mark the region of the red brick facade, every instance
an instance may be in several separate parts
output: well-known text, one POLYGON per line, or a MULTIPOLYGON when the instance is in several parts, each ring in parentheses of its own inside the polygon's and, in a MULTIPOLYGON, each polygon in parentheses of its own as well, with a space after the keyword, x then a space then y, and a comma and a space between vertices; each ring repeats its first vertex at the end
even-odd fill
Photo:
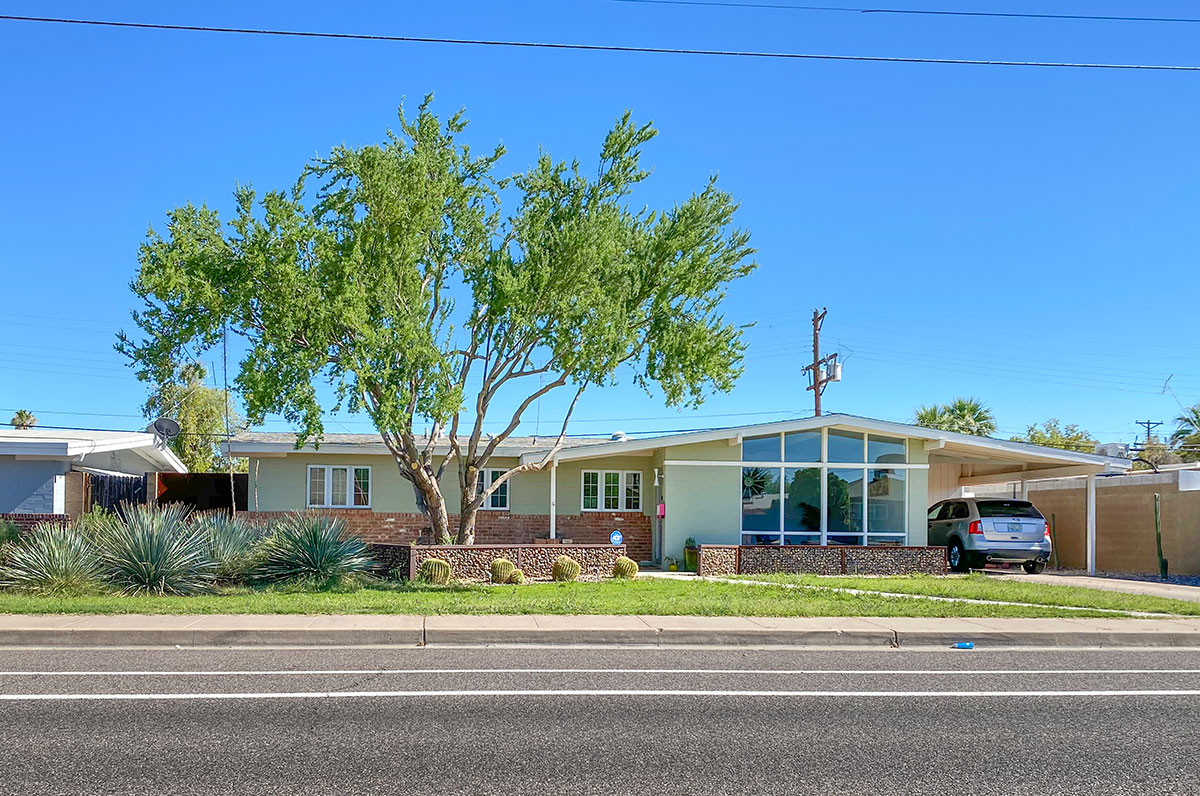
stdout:
MULTIPOLYGON (((578 515, 558 515, 556 525, 556 536, 561 539, 569 539, 578 544, 609 544, 610 533, 615 530, 621 531, 629 556, 637 561, 649 560, 651 556, 651 518, 640 512, 586 512, 578 515)), ((320 512, 343 519, 349 530, 370 543, 405 544, 414 541, 431 545, 438 540, 433 539, 425 516, 417 513, 377 512, 359 509, 333 509, 320 512)), ((531 544, 537 539, 547 538, 549 531, 549 515, 518 515, 507 511, 482 510, 476 514, 476 543, 486 545, 531 544)), ((285 512, 248 512, 249 517, 259 519, 273 519, 284 516, 285 512)), ((450 528, 457 528, 458 515, 450 515, 450 528)))
POLYGON ((68 524, 72 518, 66 514, 58 514, 48 513, 34 514, 0 513, 0 520, 6 520, 13 523, 23 532, 29 532, 37 523, 46 522, 68 524))

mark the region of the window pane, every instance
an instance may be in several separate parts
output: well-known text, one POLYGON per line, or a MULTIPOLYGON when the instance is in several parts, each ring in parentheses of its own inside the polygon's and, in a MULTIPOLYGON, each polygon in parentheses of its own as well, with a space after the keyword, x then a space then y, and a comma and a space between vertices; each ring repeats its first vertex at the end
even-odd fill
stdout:
POLYGON ((370 470, 367 468, 355 468, 354 473, 354 506, 365 506, 369 505, 370 485, 370 470))
POLYGON ((905 484, 906 470, 897 470, 874 469, 869 471, 868 492, 868 533, 905 532, 905 484))
POLYGON ((332 481, 331 486, 331 505, 338 506, 343 506, 347 505, 347 468, 340 467, 338 468, 331 468, 332 481))
POLYGON ((584 472, 583 477, 583 509, 598 509, 598 482, 599 474, 596 472, 584 472))
POLYGON ((829 534, 827 537, 829 545, 850 545, 857 546, 862 545, 862 536, 858 535, 835 534, 829 534))
POLYGON ((904 535, 869 535, 867 539, 867 545, 904 545, 906 541, 904 535))
POLYGON ((748 532, 741 535, 741 544, 746 545, 779 545, 780 541, 780 535, 778 532, 774 533, 758 533, 748 532))
MULTIPOLYGON (((861 532, 862 489, 864 471, 857 469, 830 469, 828 473, 828 493, 827 526, 829 534, 842 532, 857 533, 861 532)), ((839 544, 855 543, 843 541, 839 544)))
POLYGON ((627 472, 625 475, 626 479, 625 488, 625 504, 624 508, 627 510, 640 510, 640 472, 627 472))
POLYGON ((785 493, 784 512, 784 531, 815 531, 819 533, 820 527, 820 486, 821 470, 817 468, 784 468, 784 489, 785 493))
POLYGON ((873 435, 868 435, 868 442, 867 463, 879 463, 902 464, 906 462, 906 445, 903 439, 884 437, 873 435))
POLYGON ((784 541, 785 545, 820 545, 820 533, 816 534, 785 534, 784 541))
POLYGON ((775 532, 777 545, 780 526, 780 472, 778 468, 756 467, 742 467, 742 529, 746 531, 775 532))
POLYGON ((980 517, 1010 517, 1044 519, 1043 515, 1029 501, 1013 500, 983 500, 975 502, 977 507, 980 517))
POLYGON ((863 434, 858 432, 828 429, 828 454, 830 462, 848 462, 859 463, 863 462, 864 453, 863 444, 863 434))
POLYGON ((604 508, 607 510, 620 510, 620 472, 606 472, 604 475, 604 508))
POLYGON ((308 498, 308 505, 313 506, 320 506, 325 504, 325 467, 311 467, 309 471, 308 498))
POLYGON ((763 462, 777 462, 781 461, 780 435, 775 434, 768 436, 744 438, 742 444, 742 461, 763 462))
POLYGON ((816 462, 821 461, 821 437, 820 430, 788 433, 784 435, 784 462, 816 462))
MULTIPOLYGON (((504 481, 490 497, 490 504, 491 508, 504 509, 508 508, 508 489, 509 481, 504 481)), ((490 480, 492 484, 505 472, 497 469, 490 471, 490 480)))

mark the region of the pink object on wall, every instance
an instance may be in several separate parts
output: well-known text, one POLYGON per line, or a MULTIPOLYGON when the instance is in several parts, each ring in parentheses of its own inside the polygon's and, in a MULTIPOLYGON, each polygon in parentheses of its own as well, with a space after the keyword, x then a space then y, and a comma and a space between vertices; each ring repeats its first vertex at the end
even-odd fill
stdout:
POLYGON ((665 503, 660 502, 657 507, 657 518, 664 518, 666 512, 665 503))

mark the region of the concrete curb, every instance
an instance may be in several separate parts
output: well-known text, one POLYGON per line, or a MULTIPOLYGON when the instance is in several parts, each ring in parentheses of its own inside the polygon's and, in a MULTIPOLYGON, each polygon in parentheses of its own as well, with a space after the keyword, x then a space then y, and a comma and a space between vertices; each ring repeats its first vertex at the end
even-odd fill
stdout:
POLYGON ((1004 619, 696 617, 688 616, 386 616, 0 616, 0 647, 173 647, 196 648, 248 647, 429 646, 689 646, 883 649, 894 648, 945 648, 968 640, 980 649, 1015 648, 1200 647, 1200 620, 1108 619, 1004 619))

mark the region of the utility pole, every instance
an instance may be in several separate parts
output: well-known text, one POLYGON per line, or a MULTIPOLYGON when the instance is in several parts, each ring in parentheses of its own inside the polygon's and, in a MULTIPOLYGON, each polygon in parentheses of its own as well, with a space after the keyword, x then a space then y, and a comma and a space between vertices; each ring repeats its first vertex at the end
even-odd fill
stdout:
POLYGON ((1143 421, 1135 421, 1135 424, 1144 428, 1146 432, 1146 443, 1149 443, 1153 429, 1162 425, 1162 421, 1155 421, 1145 420, 1143 421))
POLYGON ((811 373, 811 384, 805 389, 814 391, 814 416, 821 416, 821 396, 828 382, 841 381, 840 366, 837 362, 838 354, 834 353, 822 358, 820 352, 820 342, 819 335, 827 312, 827 308, 813 311, 813 364, 804 367, 802 372, 811 373))

